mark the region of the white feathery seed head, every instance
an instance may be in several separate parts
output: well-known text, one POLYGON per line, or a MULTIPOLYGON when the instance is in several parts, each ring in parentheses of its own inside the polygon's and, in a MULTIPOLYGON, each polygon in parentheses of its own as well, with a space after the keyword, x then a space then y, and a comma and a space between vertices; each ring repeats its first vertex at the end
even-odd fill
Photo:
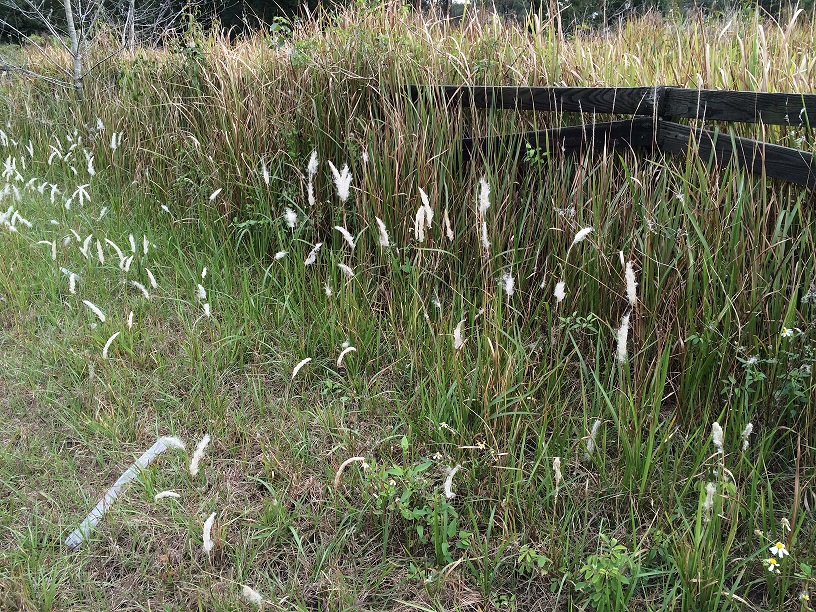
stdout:
POLYGON ((753 432, 754 426, 750 421, 741 434, 741 438, 743 442, 742 446, 742 450, 745 451, 747 450, 750 444, 749 438, 753 432))
POLYGON ((724 451, 723 444, 723 439, 724 433, 722 428, 720 424, 716 421, 712 423, 712 429, 711 434, 712 442, 718 451, 721 453, 724 451))
POLYGON ((346 346, 341 352, 338 358, 337 363, 337 367, 341 367, 344 358, 347 353, 352 352, 356 352, 357 350, 355 347, 351 346, 346 346))
POLYGON ((242 594, 245 599, 251 603, 259 607, 263 606, 263 598, 261 594, 252 588, 247 585, 242 585, 242 594))
POLYGON ((555 482, 556 496, 562 478, 561 465, 561 458, 557 456, 553 460, 554 484, 555 482))
POLYGON ((99 319, 103 324, 107 320, 105 315, 96 305, 91 302, 87 300, 83 300, 83 302, 99 319))
POLYGON ((490 194, 490 187, 486 176, 483 176, 480 180, 480 189, 478 199, 478 212, 480 218, 484 216, 490 206, 490 202, 489 198, 490 194))
POLYGON ((348 165, 344 165, 341 171, 338 171, 331 161, 328 161, 329 166, 332 173, 339 198, 344 203, 348 200, 352 178, 348 165))
POLYGON ((132 329, 134 317, 134 312, 130 310, 127 320, 127 324, 128 330, 132 329))
POLYGON ((600 430, 601 424, 601 419, 596 419, 593 423, 591 430, 586 442, 586 456, 589 457, 592 455, 596 447, 596 443, 598 434, 600 430))
POLYGON ((223 188, 219 188, 213 192, 209 197, 209 199, 211 202, 215 200, 221 192, 223 188))
POLYGON ((448 208, 446 206, 443 213, 443 218, 442 223, 445 234, 449 241, 449 242, 453 242, 454 236, 448 212, 448 208))
POLYGON ((574 237, 573 241, 570 246, 573 246, 582 241, 593 231, 593 227, 585 227, 578 231, 574 237))
POLYGON ((633 308, 637 302, 637 295, 636 288, 638 283, 636 282, 634 269, 631 261, 627 261, 625 270, 626 288, 626 292, 629 303, 633 308))
POLYGON ((414 225, 414 229, 415 237, 418 242, 424 242, 425 238, 425 219, 426 211, 424 206, 420 206, 416 213, 414 225))
POLYGON ((177 499, 182 496, 178 493, 171 490, 167 490, 156 494, 154 497, 154 501, 159 501, 163 499, 170 498, 177 499))
POLYGON ((150 299, 150 296, 148 291, 145 286, 137 281, 130 281, 130 284, 144 295, 145 299, 150 299))
POLYGON ((274 256, 274 260, 279 260, 285 257, 289 253, 286 251, 278 251, 274 256))
POLYGON ((389 238, 385 224, 379 217, 375 217, 375 220, 378 227, 379 237, 379 243, 381 247, 387 248, 390 246, 390 242, 389 238))
POLYGON ((287 225, 290 229, 295 229, 297 222, 297 213, 287 206, 284 210, 284 218, 287 225))
POLYGON ((304 265, 307 266, 312 265, 316 260, 318 254, 323 244, 324 243, 320 242, 315 245, 308 255, 305 261, 304 260, 304 265))
POLYGON ((431 229, 432 225, 432 221, 434 216, 434 212, 431 207, 429 202, 429 198, 426 192, 421 188, 419 188, 419 191, 423 208, 425 209, 425 219, 426 229, 431 229))
POLYGON ((294 379, 302 367, 309 363, 312 359, 311 357, 307 357, 301 361, 294 367, 291 379, 294 380, 294 379))
POLYGON ((462 328, 465 322, 465 319, 461 319, 455 328, 453 334, 453 344, 456 351, 460 350, 464 345, 465 341, 462 335, 462 328))
POLYGON ((554 292, 554 296, 556 299, 556 303, 559 303, 563 301, 565 297, 565 281, 559 281, 556 285, 554 292))
POLYGON ((484 221, 482 221, 481 226, 481 232, 480 236, 481 244, 483 251, 483 255, 486 256, 489 252, 491 246, 488 233, 487 223, 484 221))
POLYGON ((214 542, 212 538, 212 529, 216 514, 214 511, 205 521, 203 527, 203 551, 208 554, 214 549, 214 542))
POLYGON ((505 272, 502 277, 501 282, 502 282, 502 286, 508 298, 512 298, 515 290, 515 281, 513 275, 509 272, 505 272))
POLYGON ((148 277, 151 288, 155 289, 157 288, 157 284, 155 278, 153 274, 149 268, 145 268, 145 271, 148 277))
POLYGON ((319 162, 317 152, 315 149, 311 154, 308 164, 307 169, 308 174, 310 178, 315 176, 318 170, 318 166, 319 162))
POLYGON ((109 349, 113 342, 120 333, 117 331, 109 337, 105 344, 103 348, 102 355, 103 360, 107 360, 108 356, 109 349))
POLYGON ((447 468, 447 476, 444 482, 443 488, 445 497, 448 499, 454 498, 456 494, 452 491, 452 482, 455 475, 461 468, 460 464, 452 468, 447 468))
POLYGON ((261 158, 261 173, 263 180, 267 187, 269 186, 270 182, 270 177, 266 162, 264 158, 261 158))
POLYGON ((206 290, 202 284, 197 284, 196 295, 197 299, 200 301, 206 301, 207 297, 207 293, 206 290))
POLYGON ((343 273, 347 278, 353 278, 354 276, 354 272, 352 268, 347 265, 342 263, 338 263, 337 265, 338 267, 343 273))
POLYGON ((346 228, 338 225, 333 228, 338 231, 342 236, 346 243, 354 250, 355 242, 354 238, 351 234, 346 228))
POLYGON ((713 506, 714 499, 714 495, 716 491, 716 484, 713 482, 708 482, 706 486, 706 495, 702 506, 704 511, 708 512, 712 510, 713 506))
POLYGON ((629 329, 630 315, 628 312, 623 317, 619 328, 617 332, 617 360, 621 363, 625 363, 627 360, 627 342, 629 329))
POLYGON ((204 455, 205 451, 211 440, 210 434, 205 434, 201 441, 197 445, 190 463, 189 469, 191 476, 195 477, 199 471, 199 464, 204 455))
POLYGON ((364 462, 366 457, 360 456, 356 456, 347 459, 341 463, 335 475, 333 484, 335 489, 339 488, 340 481, 343 473, 348 466, 349 465, 356 462, 364 462))

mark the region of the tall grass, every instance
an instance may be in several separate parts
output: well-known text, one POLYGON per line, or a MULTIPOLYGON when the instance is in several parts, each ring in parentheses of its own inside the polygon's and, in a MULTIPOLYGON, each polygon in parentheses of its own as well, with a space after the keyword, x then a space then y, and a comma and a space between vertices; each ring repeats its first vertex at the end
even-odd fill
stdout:
MULTIPOLYGON (((430 588, 456 570, 463 583, 497 608, 552 593, 554 607, 590 602, 597 608, 739 609, 747 603, 786 610, 813 581, 791 559, 778 577, 761 564, 774 540, 785 537, 779 519, 790 519, 796 561, 812 561, 814 537, 807 500, 814 446, 812 297, 814 274, 814 212, 805 191, 695 159, 618 153, 533 156, 503 147, 464 166, 457 143, 466 135, 486 135, 603 118, 441 108, 424 98, 412 103, 406 92, 410 84, 653 85, 805 92, 816 86, 813 20, 795 11, 782 23, 754 13, 736 13, 723 20, 647 15, 605 32, 580 32, 568 37, 549 21, 526 29, 479 12, 454 22, 386 4, 299 21, 284 39, 259 34, 234 43, 191 26, 182 43, 117 56, 101 64, 81 106, 35 82, 14 81, 4 102, 14 137, 46 151, 53 134, 78 129, 96 154, 95 200, 108 202, 119 216, 166 227, 179 277, 187 275, 191 301, 203 264, 220 273, 219 290, 208 287, 218 357, 209 361, 194 333, 186 350, 201 371, 196 379, 216 421, 228 418, 208 370, 268 368, 288 406, 305 411, 342 439, 334 465, 356 454, 372 462, 363 472, 349 468, 332 500, 315 521, 332 542, 323 559, 334 556, 348 525, 377 533, 366 558, 401 557, 400 578, 430 588), (349 401, 361 422, 384 422, 392 433, 384 438, 343 439, 349 401), (327 161, 352 171, 351 198, 340 201, 327 161), (434 452, 449 470, 459 464, 451 500, 441 495, 445 472, 427 463, 434 452), (425 191, 434 218, 420 243, 413 228, 425 191), (308 205, 306 168, 313 150, 321 161, 314 180, 315 206, 308 205), (638 284, 636 305, 627 296, 626 261, 633 262, 638 284), (724 454, 709 444, 713 420, 725 429, 724 454), (626 359, 618 359, 618 328, 627 315, 626 359), (490 207, 479 213, 480 177, 490 185, 490 207), (123 131, 122 150, 112 151, 106 140, 109 131, 123 131), (563 458, 563 483, 557 488, 551 465, 555 456, 563 458), (756 438, 744 452, 740 435, 750 421, 756 438), (381 247, 377 218, 384 222, 392 246, 381 247), (707 483, 716 483, 712 509, 705 504, 707 483), (303 263, 318 242, 325 243, 310 267, 303 263), (446 210, 455 236, 449 241, 441 221, 446 210), (336 363, 345 341, 358 349, 336 363), (553 297, 560 281, 567 288, 563 302, 553 297), (352 246, 334 227, 345 227, 355 239, 352 246), (293 228, 284 216, 287 207, 298 215, 293 228), (309 357, 313 359, 293 378, 292 368, 309 357), (463 347, 453 347, 459 321, 463 347), (574 245, 576 231, 594 230, 574 245), (97 116, 108 132, 96 133, 97 116)), ((809 129, 736 126, 734 132, 812 150, 809 129)), ((268 529, 269 539, 300 550, 303 544, 294 528, 268 529)), ((4 289, 24 286, 18 267, 1 277, 4 289)), ((42 176, 64 179, 68 168, 39 163, 42 176)), ((263 391, 253 381, 246 392, 262 399, 263 391)))

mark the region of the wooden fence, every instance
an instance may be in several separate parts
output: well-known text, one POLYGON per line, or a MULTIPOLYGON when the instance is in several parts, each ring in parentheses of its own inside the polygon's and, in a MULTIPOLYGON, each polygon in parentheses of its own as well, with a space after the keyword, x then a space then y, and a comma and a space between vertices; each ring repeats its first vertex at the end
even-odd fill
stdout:
POLYGON ((632 119, 555 128, 544 131, 463 139, 463 157, 469 161, 477 151, 487 152, 502 143, 525 144, 550 150, 572 151, 607 147, 685 153, 692 147, 705 161, 711 159, 718 164, 725 164, 732 160, 747 170, 812 188, 816 186, 816 165, 813 154, 805 151, 681 124, 671 120, 683 118, 717 122, 739 122, 809 128, 816 125, 816 94, 774 93, 689 89, 665 86, 612 88, 443 86, 438 88, 411 87, 411 96, 415 101, 424 96, 433 102, 453 106, 556 112, 573 112, 603 115, 633 115, 632 119))

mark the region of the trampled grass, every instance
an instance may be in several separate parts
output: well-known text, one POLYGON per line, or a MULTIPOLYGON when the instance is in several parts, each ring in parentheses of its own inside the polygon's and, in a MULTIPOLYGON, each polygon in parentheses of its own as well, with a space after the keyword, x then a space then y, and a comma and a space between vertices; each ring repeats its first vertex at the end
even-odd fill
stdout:
MULTIPOLYGON (((811 17, 795 13, 778 22, 749 12, 722 19, 646 16, 605 32, 564 34, 547 21, 525 29, 480 13, 451 22, 389 6, 356 9, 298 23, 290 35, 229 41, 192 28, 181 45, 116 56, 99 66, 82 105, 40 83, 10 79, 1 83, 3 98, 0 258, 0 600, 8 609, 240 609, 258 594, 265 609, 808 609, 814 557, 813 504, 814 210, 805 190, 693 159, 614 152, 569 156, 502 149, 463 167, 457 145, 462 137, 593 118, 443 109, 406 97, 406 85, 450 83, 616 85, 664 84, 812 92, 816 80, 811 17), (86 541, 73 551, 63 542, 117 479, 160 435, 181 437, 187 449, 166 451, 125 488, 86 541)), ((735 132, 813 150, 808 127, 731 126, 735 132)), ((93 53, 106 54, 102 35, 93 53)))

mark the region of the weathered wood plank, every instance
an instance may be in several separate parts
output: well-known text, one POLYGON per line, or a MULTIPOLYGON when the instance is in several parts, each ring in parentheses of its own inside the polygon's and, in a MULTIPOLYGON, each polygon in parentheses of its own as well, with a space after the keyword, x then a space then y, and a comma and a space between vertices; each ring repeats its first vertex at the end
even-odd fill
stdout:
MULTIPOLYGON (((659 88, 651 87, 599 87, 595 88, 581 87, 519 87, 489 86, 441 86, 431 93, 441 97, 446 103, 467 107, 545 111, 549 112, 579 112, 609 114, 654 115, 654 102, 659 96, 659 88)), ((411 91, 412 99, 417 100, 428 89, 412 86, 411 91)))
POLYGON ((668 118, 696 118, 714 121, 726 121, 798 126, 809 125, 816 127, 816 94, 775 93, 740 91, 723 91, 667 87, 662 90, 663 98, 659 115, 668 118))
POLYGON ((571 152, 590 149, 597 150, 606 148, 652 148, 655 142, 654 121, 650 118, 638 118, 631 120, 625 120, 556 128, 541 131, 481 138, 467 138, 462 140, 464 161, 470 161, 479 150, 484 154, 497 150, 499 146, 510 147, 520 147, 527 143, 533 147, 551 151, 571 152))
POLYGON ((745 138, 733 137, 726 133, 716 134, 712 132, 659 119, 657 126, 657 148, 662 151, 687 153, 690 139, 699 156, 704 160, 708 160, 714 154, 716 164, 721 165, 727 164, 732 158, 743 168, 754 173, 762 173, 764 168, 765 175, 812 188, 816 185, 816 164, 811 153, 745 138))

